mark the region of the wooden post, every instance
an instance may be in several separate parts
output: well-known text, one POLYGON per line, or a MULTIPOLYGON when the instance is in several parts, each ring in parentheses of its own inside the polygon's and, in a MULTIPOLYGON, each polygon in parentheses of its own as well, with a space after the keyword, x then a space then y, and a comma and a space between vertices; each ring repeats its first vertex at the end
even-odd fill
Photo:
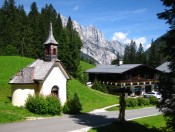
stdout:
POLYGON ((125 104, 126 106, 125 97, 125 93, 123 92, 121 93, 120 94, 120 98, 119 103, 120 101, 119 115, 118 120, 122 123, 126 122, 125 121, 125 104))

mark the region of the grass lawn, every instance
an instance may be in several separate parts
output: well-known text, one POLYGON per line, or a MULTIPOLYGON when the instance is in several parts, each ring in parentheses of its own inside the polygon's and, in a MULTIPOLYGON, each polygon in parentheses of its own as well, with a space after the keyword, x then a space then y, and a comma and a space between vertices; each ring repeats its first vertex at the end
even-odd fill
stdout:
POLYGON ((164 132, 165 130, 164 128, 166 125, 163 115, 160 115, 156 116, 149 117, 138 119, 132 121, 128 121, 123 125, 122 126, 119 122, 115 122, 110 125, 105 126, 97 128, 92 129, 88 132, 164 132))
POLYGON ((82 71, 85 71, 94 67, 95 67, 95 65, 87 63, 83 61, 80 61, 80 63, 82 71))
POLYGON ((107 94, 97 91, 85 86, 78 81, 72 78, 72 80, 69 80, 68 83, 68 95, 69 97, 73 97, 74 93, 77 92, 80 98, 81 102, 83 106, 83 112, 88 112, 98 108, 100 108, 111 105, 116 104, 117 104, 119 100, 118 97, 118 96, 111 95, 107 94))
MULTIPOLYGON (((26 119, 26 117, 37 116, 29 112, 24 108, 23 108, 12 106, 10 96, 11 98, 11 91, 10 86, 8 83, 11 77, 24 67, 25 67, 30 64, 34 61, 34 59, 16 56, 0 56, 0 70, 1 68, 0 77, 0 123, 4 123, 18 121, 26 119)), ((95 109, 118 103, 118 98, 115 96, 110 95, 99 92, 91 89, 85 86, 78 81, 74 79, 73 79, 68 82, 68 89, 69 97, 72 97, 76 90, 81 100, 83 107, 83 112, 87 112, 92 110, 95 109)), ((86 70, 93 67, 95 66, 82 61, 81 62, 81 66, 82 70, 86 70)))

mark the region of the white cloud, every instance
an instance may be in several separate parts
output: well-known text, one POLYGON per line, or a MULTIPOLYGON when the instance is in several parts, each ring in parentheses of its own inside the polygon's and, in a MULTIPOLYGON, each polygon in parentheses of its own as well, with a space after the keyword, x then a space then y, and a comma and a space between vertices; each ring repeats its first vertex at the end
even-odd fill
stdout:
POLYGON ((145 37, 141 37, 139 38, 134 39, 135 43, 136 42, 137 47, 139 47, 140 42, 143 46, 145 45, 147 40, 146 39, 145 37))
POLYGON ((112 40, 115 40, 122 41, 126 40, 128 33, 119 32, 115 32, 113 35, 112 40))
POLYGON ((72 9, 75 11, 79 10, 79 6, 77 5, 72 9))
POLYGON ((113 35, 112 40, 116 40, 124 44, 129 44, 131 41, 132 40, 136 42, 137 48, 139 47, 140 43, 141 43, 145 51, 147 49, 152 45, 146 43, 147 41, 146 37, 145 37, 131 38, 133 39, 128 38, 129 33, 119 32, 115 32, 113 35))
POLYGON ((151 47, 151 44, 147 44, 145 47, 145 51, 146 50, 151 47))

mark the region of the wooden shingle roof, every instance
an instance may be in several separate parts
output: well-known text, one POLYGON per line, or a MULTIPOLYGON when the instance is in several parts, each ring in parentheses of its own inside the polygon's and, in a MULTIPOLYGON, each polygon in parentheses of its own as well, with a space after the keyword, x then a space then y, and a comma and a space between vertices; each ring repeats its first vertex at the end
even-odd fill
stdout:
POLYGON ((10 81, 9 83, 12 84, 28 84, 35 83, 35 81, 41 81, 45 80, 49 73, 50 73, 54 66, 58 66, 62 72, 66 79, 70 79, 70 77, 68 73, 64 67, 60 60, 52 61, 47 62, 39 59, 38 59, 35 61, 30 65, 26 67, 21 70, 14 76, 13 77, 10 81))

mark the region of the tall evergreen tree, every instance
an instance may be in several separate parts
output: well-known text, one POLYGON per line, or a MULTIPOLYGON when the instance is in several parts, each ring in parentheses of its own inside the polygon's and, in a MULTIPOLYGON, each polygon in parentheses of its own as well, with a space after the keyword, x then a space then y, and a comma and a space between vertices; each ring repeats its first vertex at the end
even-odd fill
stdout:
POLYGON ((130 46, 128 45, 126 45, 124 52, 124 56, 123 60, 124 64, 130 64, 130 58, 129 60, 130 50, 130 46))
POLYGON ((170 29, 167 34, 163 37, 162 38, 163 41, 165 41, 165 46, 162 51, 167 58, 167 59, 170 63, 169 68, 171 69, 172 73, 167 76, 161 76, 160 81, 160 86, 159 88, 162 94, 162 99, 159 105, 160 110, 161 110, 166 118, 168 129, 169 127, 170 131, 175 131, 175 1, 173 0, 160 0, 162 1, 164 6, 168 8, 163 12, 158 14, 157 14, 159 19, 163 19, 170 25, 170 29))
POLYGON ((146 58, 142 44, 140 43, 136 56, 137 60, 136 58, 136 63, 141 64, 146 64, 146 58))
POLYGON ((28 18, 28 23, 30 28, 32 32, 32 41, 33 41, 31 46, 34 48, 30 48, 34 50, 34 51, 31 52, 34 53, 33 56, 35 58, 42 58, 43 56, 43 50, 44 52, 43 44, 41 36, 42 33, 40 27, 41 27, 40 24, 40 12, 39 14, 37 6, 36 2, 34 2, 32 3, 30 8, 31 8, 27 18, 28 18))
POLYGON ((157 45, 158 44, 154 44, 153 39, 151 45, 148 55, 148 65, 154 68, 160 65, 160 56, 159 49, 157 45))
POLYGON ((135 64, 136 62, 136 55, 137 47, 135 41, 131 40, 130 44, 125 47, 124 56, 124 63, 127 64, 135 64))
POLYGON ((130 64, 135 64, 136 62, 136 55, 137 47, 135 41, 131 41, 130 46, 130 55, 129 60, 130 58, 130 64))
POLYGON ((69 16, 68 20, 67 25, 66 27, 68 31, 68 35, 69 39, 67 52, 69 53, 68 59, 69 61, 69 63, 67 64, 69 68, 67 69, 69 69, 71 74, 75 77, 79 77, 80 69, 79 64, 80 66, 80 51, 82 44, 82 42, 79 36, 77 31, 73 29, 73 24, 71 19, 69 16))

